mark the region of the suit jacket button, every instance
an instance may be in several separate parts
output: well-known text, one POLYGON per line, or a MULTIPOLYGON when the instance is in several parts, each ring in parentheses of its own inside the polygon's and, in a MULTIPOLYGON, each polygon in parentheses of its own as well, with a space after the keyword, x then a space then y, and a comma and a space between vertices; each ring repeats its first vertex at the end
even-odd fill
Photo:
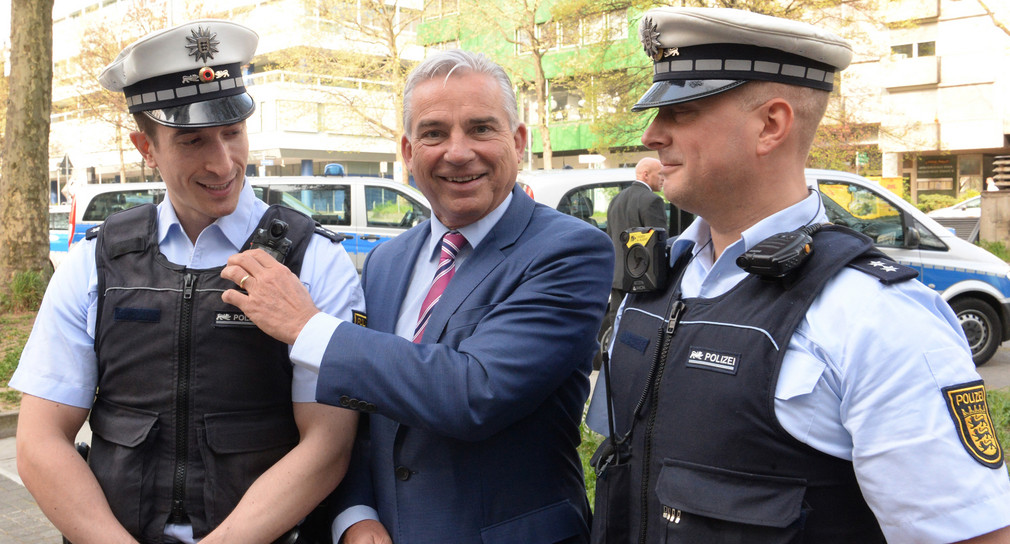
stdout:
POLYGON ((350 399, 349 402, 349 408, 353 410, 359 410, 361 403, 362 402, 357 399, 350 399))
POLYGON ((397 479, 401 481, 405 481, 409 480, 412 474, 411 470, 407 467, 403 466, 398 466, 395 470, 395 474, 397 479))
POLYGON ((348 396, 344 395, 340 397, 339 398, 339 404, 343 407, 348 407, 350 402, 350 400, 348 396))

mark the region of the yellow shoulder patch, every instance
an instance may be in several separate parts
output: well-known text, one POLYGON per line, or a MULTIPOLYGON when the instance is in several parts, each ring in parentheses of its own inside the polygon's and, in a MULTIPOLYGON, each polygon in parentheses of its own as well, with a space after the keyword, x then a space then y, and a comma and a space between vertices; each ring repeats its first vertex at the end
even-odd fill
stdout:
POLYGON ((997 439, 987 403, 983 380, 976 381, 952 386, 942 389, 947 407, 957 429, 960 440, 967 451, 976 461, 990 468, 1000 468, 1003 464, 1003 455, 1001 447, 997 439))
POLYGON ((364 326, 362 327, 367 327, 367 317, 365 313, 357 311, 352 311, 352 322, 357 325, 364 326))

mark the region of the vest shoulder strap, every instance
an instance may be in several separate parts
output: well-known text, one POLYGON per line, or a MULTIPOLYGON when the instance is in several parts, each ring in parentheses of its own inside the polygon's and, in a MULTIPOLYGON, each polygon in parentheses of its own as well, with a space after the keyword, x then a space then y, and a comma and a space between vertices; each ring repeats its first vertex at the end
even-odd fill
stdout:
POLYGON ((157 207, 153 204, 145 204, 111 214, 102 225, 89 229, 88 234, 95 230, 94 237, 101 236, 98 251, 104 251, 112 259, 128 253, 145 250, 154 242, 157 226, 157 207))
POLYGON ((874 249, 866 252, 850 262, 848 266, 874 277, 884 284, 889 285, 915 279, 918 275, 918 271, 910 267, 898 263, 878 250, 874 249))

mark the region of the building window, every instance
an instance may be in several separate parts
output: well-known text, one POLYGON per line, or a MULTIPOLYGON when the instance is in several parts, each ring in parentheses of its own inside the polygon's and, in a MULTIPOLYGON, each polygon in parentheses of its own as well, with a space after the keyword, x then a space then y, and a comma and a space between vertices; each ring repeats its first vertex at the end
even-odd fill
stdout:
POLYGON ((519 55, 533 52, 532 51, 531 40, 529 33, 524 29, 517 29, 516 32, 515 42, 516 46, 516 51, 519 55))
POLYGON ((560 38, 559 43, 561 47, 572 47, 579 46, 581 43, 580 20, 576 20, 559 21, 560 31, 560 38))
POLYGON ((458 39, 429 44, 425 46, 425 53, 427 57, 437 51, 442 51, 454 49, 459 49, 460 44, 458 39))
MULTIPOLYGON (((628 26, 626 10, 622 9, 602 13, 579 19, 571 19, 563 21, 550 21, 536 25, 536 36, 541 50, 559 49, 563 47, 574 47, 608 41, 622 40, 627 38, 628 26)), ((531 52, 530 40, 524 29, 516 29, 516 54, 522 54, 531 52)))
POLYGON ((434 19, 451 15, 455 15, 459 13, 459 0, 433 0, 427 10, 426 8, 424 19, 427 20, 434 19))
POLYGON ((549 22, 539 24, 536 26, 538 42, 541 50, 553 49, 557 44, 557 24, 553 21, 547 21, 549 22))
POLYGON ((891 46, 891 55, 896 58, 903 58, 924 57, 935 56, 935 41, 922 42, 894 45, 891 46))

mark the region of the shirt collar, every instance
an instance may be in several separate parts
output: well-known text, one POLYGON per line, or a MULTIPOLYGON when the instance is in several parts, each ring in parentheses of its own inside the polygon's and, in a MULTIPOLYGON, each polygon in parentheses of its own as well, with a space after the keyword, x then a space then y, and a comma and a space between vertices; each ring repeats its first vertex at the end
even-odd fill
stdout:
MULTIPOLYGON (((502 203, 484 217, 473 223, 456 229, 460 233, 464 235, 470 248, 475 249, 504 215, 513 197, 510 191, 502 203)), ((442 236, 450 230, 441 223, 433 213, 430 222, 430 235, 427 243, 429 259, 434 258, 441 252, 440 245, 442 236)))
MULTIPOLYGON (((719 258, 721 259, 731 253, 733 260, 758 243, 776 234, 795 230, 809 224, 828 221, 826 215, 820 193, 812 189, 807 198, 762 220, 743 232, 740 240, 730 245, 719 258)), ((699 217, 673 241, 670 254, 671 267, 679 255, 693 244, 693 250, 696 254, 707 248, 711 241, 710 227, 706 221, 699 217)))
MULTIPOLYGON (((217 228, 234 247, 237 252, 241 250, 243 245, 257 223, 259 214, 253 214, 259 208, 265 208, 266 204, 257 199, 251 185, 245 181, 241 190, 238 203, 234 212, 215 220, 207 229, 217 228)), ((170 194, 166 192, 165 198, 158 208, 158 240, 161 245, 168 236, 186 236, 170 199, 170 194)))

